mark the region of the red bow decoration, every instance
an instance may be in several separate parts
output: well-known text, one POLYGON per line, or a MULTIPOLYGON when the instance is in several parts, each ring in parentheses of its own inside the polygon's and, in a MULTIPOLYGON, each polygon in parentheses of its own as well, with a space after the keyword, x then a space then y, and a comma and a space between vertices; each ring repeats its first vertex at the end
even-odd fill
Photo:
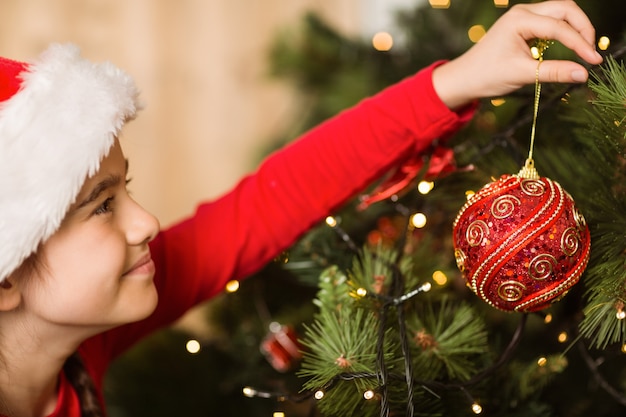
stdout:
POLYGON ((382 181, 371 193, 360 196, 360 202, 356 209, 360 210, 364 210, 374 203, 388 198, 401 193, 409 187, 423 169, 425 162, 429 164, 423 179, 428 181, 445 176, 457 170, 454 158, 454 152, 449 148, 441 146, 435 148, 429 158, 419 157, 414 157, 403 164, 391 173, 389 177, 382 181))

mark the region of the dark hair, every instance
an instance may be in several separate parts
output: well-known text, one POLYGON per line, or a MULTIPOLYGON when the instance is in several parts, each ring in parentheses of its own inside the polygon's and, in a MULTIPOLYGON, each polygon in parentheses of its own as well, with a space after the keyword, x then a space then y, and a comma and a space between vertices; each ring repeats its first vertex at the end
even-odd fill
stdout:
POLYGON ((96 391, 95 386, 91 377, 87 371, 81 358, 77 352, 67 359, 64 365, 64 370, 66 377, 74 388, 79 399, 82 417, 104 417, 104 413, 100 403, 99 397, 96 391))

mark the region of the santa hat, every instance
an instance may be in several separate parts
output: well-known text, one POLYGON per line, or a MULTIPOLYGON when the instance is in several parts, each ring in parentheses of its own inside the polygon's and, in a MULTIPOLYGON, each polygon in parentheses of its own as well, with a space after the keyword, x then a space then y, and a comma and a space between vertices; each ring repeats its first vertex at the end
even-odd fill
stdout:
POLYGON ((97 172, 102 158, 107 155, 124 123, 133 118, 139 109, 138 91, 131 77, 110 63, 94 63, 81 58, 79 48, 70 44, 53 44, 33 63, 24 63, 0 58, 0 282, 10 274, 47 239, 58 229, 70 206, 75 200, 85 180, 97 172))

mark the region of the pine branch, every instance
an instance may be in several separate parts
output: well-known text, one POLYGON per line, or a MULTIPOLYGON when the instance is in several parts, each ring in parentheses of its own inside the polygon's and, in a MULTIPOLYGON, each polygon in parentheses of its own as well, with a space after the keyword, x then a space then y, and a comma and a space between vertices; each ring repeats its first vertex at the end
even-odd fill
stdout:
POLYGON ((488 351, 487 333, 484 322, 468 304, 455 305, 444 297, 438 309, 430 302, 419 305, 414 313, 408 319, 408 327, 413 335, 413 355, 416 359, 416 368, 429 371, 421 375, 419 379, 434 380, 469 380, 478 370, 477 365, 485 360, 477 360, 488 351), (425 367, 426 362, 431 365, 425 367))
POLYGON ((624 179, 625 162, 623 156, 626 143, 626 126, 624 122, 626 115, 626 68, 610 56, 599 72, 593 72, 590 87, 595 96, 592 100, 592 109, 586 112, 589 122, 588 134, 591 138, 589 167, 595 165, 594 176, 602 181, 603 186, 596 188, 583 203, 588 207, 586 214, 592 234, 592 254, 589 268, 585 280, 587 287, 587 303, 584 309, 585 316, 580 325, 581 334, 590 340, 597 348, 604 348, 611 343, 626 343, 626 323, 621 315, 626 297, 626 219, 626 192, 620 180, 624 179))
MULTIPOLYGON (((304 389, 318 389, 327 385, 336 377, 343 373, 374 373, 376 369, 377 346, 376 319, 372 313, 362 309, 353 309, 346 308, 334 313, 323 309, 312 326, 306 326, 306 336, 302 343, 308 348, 305 355, 299 375, 310 378, 304 385, 304 389)), ((361 391, 368 388, 361 382, 357 382, 361 391)))

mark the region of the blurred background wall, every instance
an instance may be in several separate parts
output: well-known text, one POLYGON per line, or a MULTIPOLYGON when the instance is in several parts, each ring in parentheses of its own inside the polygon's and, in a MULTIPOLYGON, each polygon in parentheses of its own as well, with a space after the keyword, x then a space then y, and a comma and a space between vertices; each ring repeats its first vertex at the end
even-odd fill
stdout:
POLYGON ((228 189, 258 161, 265 142, 296 117, 297 93, 282 81, 273 80, 268 76, 267 59, 268 49, 279 30, 295 30, 305 11, 316 11, 337 28, 351 35, 374 29, 376 22, 385 22, 384 8, 396 2, 369 0, 15 0, 1 0, 0 5, 0 55, 27 61, 38 55, 51 42, 72 42, 78 44, 86 57, 95 60, 109 60, 129 72, 137 81, 147 106, 138 119, 127 126, 123 133, 123 146, 130 161, 131 190, 137 200, 158 217, 164 226, 192 212, 200 199, 217 197, 228 189))

